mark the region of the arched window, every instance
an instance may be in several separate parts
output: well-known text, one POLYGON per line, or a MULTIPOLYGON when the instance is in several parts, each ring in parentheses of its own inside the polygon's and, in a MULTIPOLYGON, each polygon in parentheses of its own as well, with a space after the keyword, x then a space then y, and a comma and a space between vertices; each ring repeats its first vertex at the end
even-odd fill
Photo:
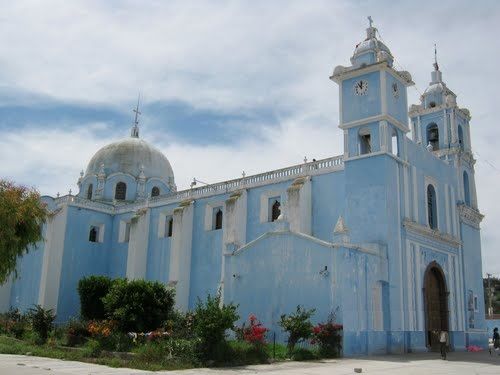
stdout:
POLYGON ((428 144, 432 145, 432 150, 435 151, 439 149, 439 133, 438 126, 434 123, 432 123, 428 125, 427 130, 427 140, 428 144))
POLYGON ((92 226, 89 232, 89 242, 97 242, 98 234, 98 228, 94 226, 92 226))
POLYGON ((218 209, 215 216, 215 224, 214 228, 215 230, 222 229, 223 214, 221 209, 218 209))
POLYGON ((464 145, 463 130, 461 125, 458 126, 458 131, 459 147, 462 149, 464 149, 464 145))
POLYGON ((437 216, 436 197, 436 193, 433 185, 429 184, 427 188, 427 206, 428 222, 429 226, 433 229, 437 229, 437 216))
POLYGON ((90 200, 92 199, 93 188, 93 184, 89 184, 87 191, 87 199, 90 200))
POLYGON ((125 200, 126 196, 126 184, 123 182, 118 182, 116 186, 115 193, 115 199, 118 200, 125 200))
POLYGON ((273 222, 277 220, 281 213, 281 209, 280 208, 281 204, 280 204, 279 200, 275 200, 272 206, 272 210, 271 221, 273 222))
POLYGON ((365 128, 364 128, 359 131, 360 155, 367 154, 372 152, 371 141, 371 137, 370 130, 365 128))
POLYGON ((399 156, 399 150, 398 143, 398 139, 396 130, 393 130, 392 134, 391 150, 393 155, 398 156, 399 156))
POLYGON ((151 197, 155 197, 160 195, 160 189, 156 186, 154 186, 151 191, 151 197))
POLYGON ((468 175, 466 171, 464 171, 463 174, 463 182, 464 194, 464 198, 465 204, 469 205, 470 207, 470 190, 469 179, 468 175))
POLYGON ((167 232, 167 237, 172 237, 173 231, 173 219, 171 216, 167 221, 167 229, 166 234, 167 232))

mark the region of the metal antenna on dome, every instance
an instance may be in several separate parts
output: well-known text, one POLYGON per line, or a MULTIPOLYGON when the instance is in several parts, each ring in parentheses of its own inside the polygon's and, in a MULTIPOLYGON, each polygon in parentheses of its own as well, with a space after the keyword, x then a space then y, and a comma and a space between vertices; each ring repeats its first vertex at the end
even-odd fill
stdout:
POLYGON ((134 124, 131 131, 131 137, 138 138, 139 136, 139 132, 138 123, 139 125, 138 117, 141 113, 139 110, 140 97, 140 93, 139 92, 136 108, 132 111, 136 113, 135 114, 134 124))

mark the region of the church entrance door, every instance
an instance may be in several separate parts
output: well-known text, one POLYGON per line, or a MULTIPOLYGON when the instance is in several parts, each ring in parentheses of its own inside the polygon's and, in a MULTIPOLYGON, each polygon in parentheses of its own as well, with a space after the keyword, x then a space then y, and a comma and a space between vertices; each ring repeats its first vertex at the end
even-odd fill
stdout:
POLYGON ((427 268, 424 278, 424 295, 425 311, 426 333, 426 343, 427 347, 434 351, 439 351, 439 331, 444 330, 449 331, 448 294, 444 274, 441 268, 436 262, 432 262, 427 268))

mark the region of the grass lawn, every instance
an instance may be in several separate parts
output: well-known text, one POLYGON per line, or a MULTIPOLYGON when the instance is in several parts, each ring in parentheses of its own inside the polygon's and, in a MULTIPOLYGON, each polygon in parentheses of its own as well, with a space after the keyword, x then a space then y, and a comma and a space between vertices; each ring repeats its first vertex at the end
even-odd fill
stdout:
POLYGON ((24 341, 19 340, 6 336, 0 336, 0 353, 7 354, 16 354, 25 355, 29 353, 34 356, 53 358, 65 360, 78 361, 99 364, 114 367, 124 367, 151 371, 164 370, 173 370, 191 368, 196 367, 190 363, 183 363, 165 358, 163 360, 152 362, 148 359, 144 358, 139 354, 130 359, 117 358, 115 356, 103 354, 96 358, 89 355, 89 351, 84 348, 67 348, 59 346, 43 345, 37 345, 24 341))

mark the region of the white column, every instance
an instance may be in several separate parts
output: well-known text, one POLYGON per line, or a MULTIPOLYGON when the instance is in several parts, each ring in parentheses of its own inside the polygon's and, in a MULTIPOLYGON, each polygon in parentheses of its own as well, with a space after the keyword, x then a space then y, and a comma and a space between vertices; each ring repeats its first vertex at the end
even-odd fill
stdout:
POLYGON ((169 285, 175 285, 176 295, 175 301, 176 303, 176 308, 182 311, 187 311, 189 304, 190 277, 191 269, 192 236, 193 232, 194 205, 194 201, 184 201, 174 210, 173 217, 173 231, 171 247, 169 274, 169 285))
POLYGON ((471 200, 471 204, 473 208, 477 209, 478 207, 476 189, 475 178, 474 173, 471 173, 469 177, 470 190, 471 200))
POLYGON ((129 239, 127 263, 127 270, 126 275, 129 280, 144 279, 146 276, 148 246, 149 242, 149 230, 151 209, 144 209, 143 211, 137 212, 131 221, 129 239))
POLYGON ((447 144, 449 143, 448 126, 448 122, 446 110, 445 108, 443 111, 443 128, 444 126, 443 133, 444 137, 443 137, 445 144, 447 144))
POLYGON ((224 247, 233 246, 234 250, 242 246, 246 243, 247 195, 247 190, 241 190, 232 194, 225 202, 225 210, 223 224, 223 243, 224 247))
POLYGON ((46 226, 45 239, 45 243, 42 266, 39 291, 38 304, 47 309, 53 309, 56 314, 59 294, 60 281, 62 266, 62 261, 64 250, 64 245, 68 210, 67 206, 63 206, 61 210, 48 218, 46 226))
POLYGON ((387 152, 388 149, 387 144, 388 139, 387 130, 388 126, 387 121, 380 121, 379 126, 380 149, 383 152, 387 152))
POLYGON ((309 176, 297 178, 287 190, 287 205, 286 209, 287 213, 286 218, 289 222, 291 231, 298 232, 311 235, 312 228, 312 197, 311 180, 309 176))
POLYGON ((452 144, 456 143, 458 141, 457 136, 457 128, 456 124, 455 113, 454 109, 453 109, 450 114, 451 118, 450 120, 451 122, 451 140, 452 144))
POLYGON ((387 107, 387 96, 386 91, 387 93, 386 87, 387 83, 386 76, 387 73, 383 70, 380 70, 380 80, 381 100, 381 114, 385 115, 388 112, 387 107))
POLYGON ((419 115, 417 118, 417 141, 418 143, 422 143, 422 133, 421 122, 421 118, 419 115))

